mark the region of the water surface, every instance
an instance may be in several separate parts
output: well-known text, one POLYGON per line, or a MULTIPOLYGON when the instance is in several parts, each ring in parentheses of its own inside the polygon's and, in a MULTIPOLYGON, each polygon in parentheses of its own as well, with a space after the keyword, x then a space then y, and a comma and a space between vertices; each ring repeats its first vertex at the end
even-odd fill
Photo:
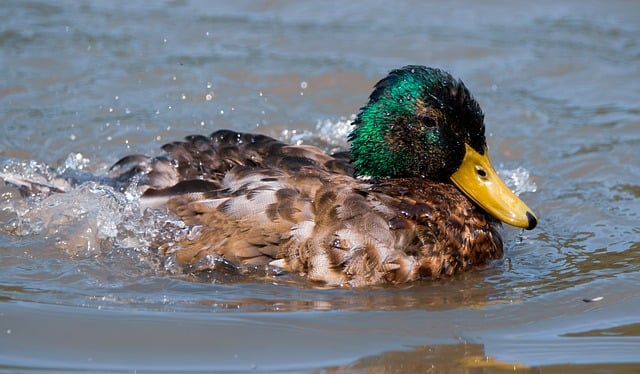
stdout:
POLYGON ((78 170, 101 174, 122 155, 135 152, 154 154, 163 143, 196 133, 207 134, 222 128, 256 132, 334 150, 343 148, 349 120, 365 102, 373 84, 391 69, 412 63, 440 67, 463 79, 486 113, 487 134, 493 160, 504 176, 526 184, 521 196, 541 219, 533 232, 504 227, 506 257, 483 268, 445 280, 394 287, 355 290, 319 288, 294 277, 266 273, 201 280, 187 279, 159 269, 146 247, 149 235, 159 235, 157 218, 142 217, 128 205, 128 197, 93 184, 46 201, 23 201, 12 186, 0 185, 0 370, 39 372, 225 371, 356 372, 468 371, 635 372, 640 364, 640 223, 640 136, 639 3, 626 1, 457 2, 313 2, 287 1, 212 3, 204 1, 129 2, 7 1, 0 9, 0 130, 0 162, 5 170, 39 174, 47 164, 56 171, 78 170))

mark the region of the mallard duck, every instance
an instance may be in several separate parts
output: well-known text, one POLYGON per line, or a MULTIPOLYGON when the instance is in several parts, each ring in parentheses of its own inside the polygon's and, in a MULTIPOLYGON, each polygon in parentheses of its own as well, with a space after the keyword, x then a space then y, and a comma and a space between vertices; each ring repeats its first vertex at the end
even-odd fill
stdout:
POLYGON ((350 151, 330 155, 311 145, 289 145, 268 136, 221 130, 209 136, 194 136, 162 146, 164 153, 157 157, 134 155, 123 158, 112 167, 113 178, 122 181, 135 180, 144 190, 141 200, 147 206, 166 207, 193 229, 179 242, 166 244, 162 252, 191 272, 208 271, 218 258, 239 265, 270 265, 328 285, 355 286, 402 283, 421 279, 448 276, 501 257, 504 248, 498 230, 501 222, 531 230, 537 225, 537 217, 500 179, 489 161, 486 143, 483 111, 463 83, 442 70, 420 66, 407 66, 393 71, 376 84, 368 102, 357 116, 348 139, 351 143, 350 151))

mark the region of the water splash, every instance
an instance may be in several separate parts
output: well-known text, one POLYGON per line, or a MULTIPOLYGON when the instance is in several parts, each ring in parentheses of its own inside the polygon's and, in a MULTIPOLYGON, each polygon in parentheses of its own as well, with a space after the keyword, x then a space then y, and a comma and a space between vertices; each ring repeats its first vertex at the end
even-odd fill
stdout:
MULTIPOLYGON (((0 202, 0 232, 15 237, 35 239, 46 245, 35 249, 40 255, 57 257, 64 252, 77 260, 95 259, 100 263, 119 265, 108 270, 114 272, 133 267, 142 271, 149 269, 156 274, 183 274, 183 267, 176 262, 172 252, 175 243, 197 234, 199 227, 189 227, 176 215, 165 208, 153 209, 142 209, 140 202, 142 191, 135 176, 125 185, 118 188, 109 184, 110 178, 103 175, 94 175, 83 169, 90 169, 90 161, 79 154, 71 154, 60 167, 56 168, 41 163, 11 159, 0 165, 0 180, 4 179, 7 187, 1 185, 3 198, 0 202), (121 264, 124 258, 127 264, 121 264)), ((277 272, 270 267, 236 266, 221 258, 212 257, 204 260, 216 263, 215 271, 203 273, 202 280, 209 282, 240 280, 242 275, 271 276, 277 272)), ((105 269, 99 266, 89 271, 98 275, 105 269)))
POLYGON ((61 167, 57 170, 60 175, 69 169, 83 170, 88 167, 90 163, 90 159, 84 157, 82 153, 70 153, 66 159, 61 167))
POLYGON ((28 161, 15 159, 8 159, 1 164, 0 171, 0 179, 6 183, 14 185, 26 191, 30 191, 32 195, 38 193, 63 192, 71 189, 71 185, 63 179, 59 179, 59 173, 53 168, 46 164, 31 160, 28 161))
POLYGON ((317 121, 315 131, 289 129, 283 130, 280 137, 286 142, 298 145, 305 144, 312 144, 320 147, 330 153, 347 150, 349 147, 347 140, 348 135, 352 129, 352 124, 357 115, 353 114, 348 117, 340 117, 336 122, 328 119, 317 121))
POLYGON ((0 177, 9 185, 17 186, 25 197, 18 199, 5 199, 0 202, 0 226, 2 231, 14 236, 38 236, 66 253, 79 257, 93 257, 101 253, 116 250, 132 250, 142 253, 151 251, 156 243, 169 243, 177 241, 186 234, 186 225, 166 209, 149 209, 142 211, 140 205, 141 192, 135 179, 121 191, 103 182, 109 178, 92 175, 85 171, 91 162, 80 154, 71 154, 59 168, 55 169, 47 165, 33 161, 6 160, 0 169, 0 177))
POLYGON ((536 192, 537 186, 534 181, 531 180, 529 171, 523 167, 518 167, 515 169, 505 169, 501 163, 497 171, 498 175, 502 178, 510 189, 517 195, 526 192, 536 192))

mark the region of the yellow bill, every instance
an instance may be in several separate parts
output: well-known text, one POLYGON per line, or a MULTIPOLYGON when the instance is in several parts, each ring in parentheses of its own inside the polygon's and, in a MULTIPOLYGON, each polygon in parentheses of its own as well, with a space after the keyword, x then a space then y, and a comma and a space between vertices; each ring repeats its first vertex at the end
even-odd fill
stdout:
POLYGON ((489 159, 487 149, 482 155, 467 144, 465 144, 466 152, 460 168, 450 177, 454 184, 466 195, 490 214, 501 221, 514 226, 532 230, 537 224, 537 218, 527 205, 512 192, 500 178, 494 169, 489 159))

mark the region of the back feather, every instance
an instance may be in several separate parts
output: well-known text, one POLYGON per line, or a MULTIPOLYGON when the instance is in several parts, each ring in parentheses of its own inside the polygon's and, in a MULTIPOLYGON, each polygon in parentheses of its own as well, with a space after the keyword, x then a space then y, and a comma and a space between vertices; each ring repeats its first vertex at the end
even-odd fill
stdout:
POLYGON ((358 286, 387 283, 401 283, 425 277, 434 278, 459 272, 502 256, 502 243, 497 231, 497 222, 470 201, 451 184, 433 182, 418 178, 393 179, 365 182, 354 178, 348 152, 331 156, 312 146, 292 146, 263 135, 246 134, 223 130, 206 137, 194 136, 163 146, 164 154, 158 157, 127 156, 114 165, 112 172, 115 179, 137 179, 144 190, 142 200, 154 202, 149 206, 164 204, 187 224, 193 226, 192 234, 175 244, 161 246, 164 256, 172 256, 190 272, 203 272, 210 269, 213 258, 223 258, 236 264, 277 266, 327 284, 358 286))

